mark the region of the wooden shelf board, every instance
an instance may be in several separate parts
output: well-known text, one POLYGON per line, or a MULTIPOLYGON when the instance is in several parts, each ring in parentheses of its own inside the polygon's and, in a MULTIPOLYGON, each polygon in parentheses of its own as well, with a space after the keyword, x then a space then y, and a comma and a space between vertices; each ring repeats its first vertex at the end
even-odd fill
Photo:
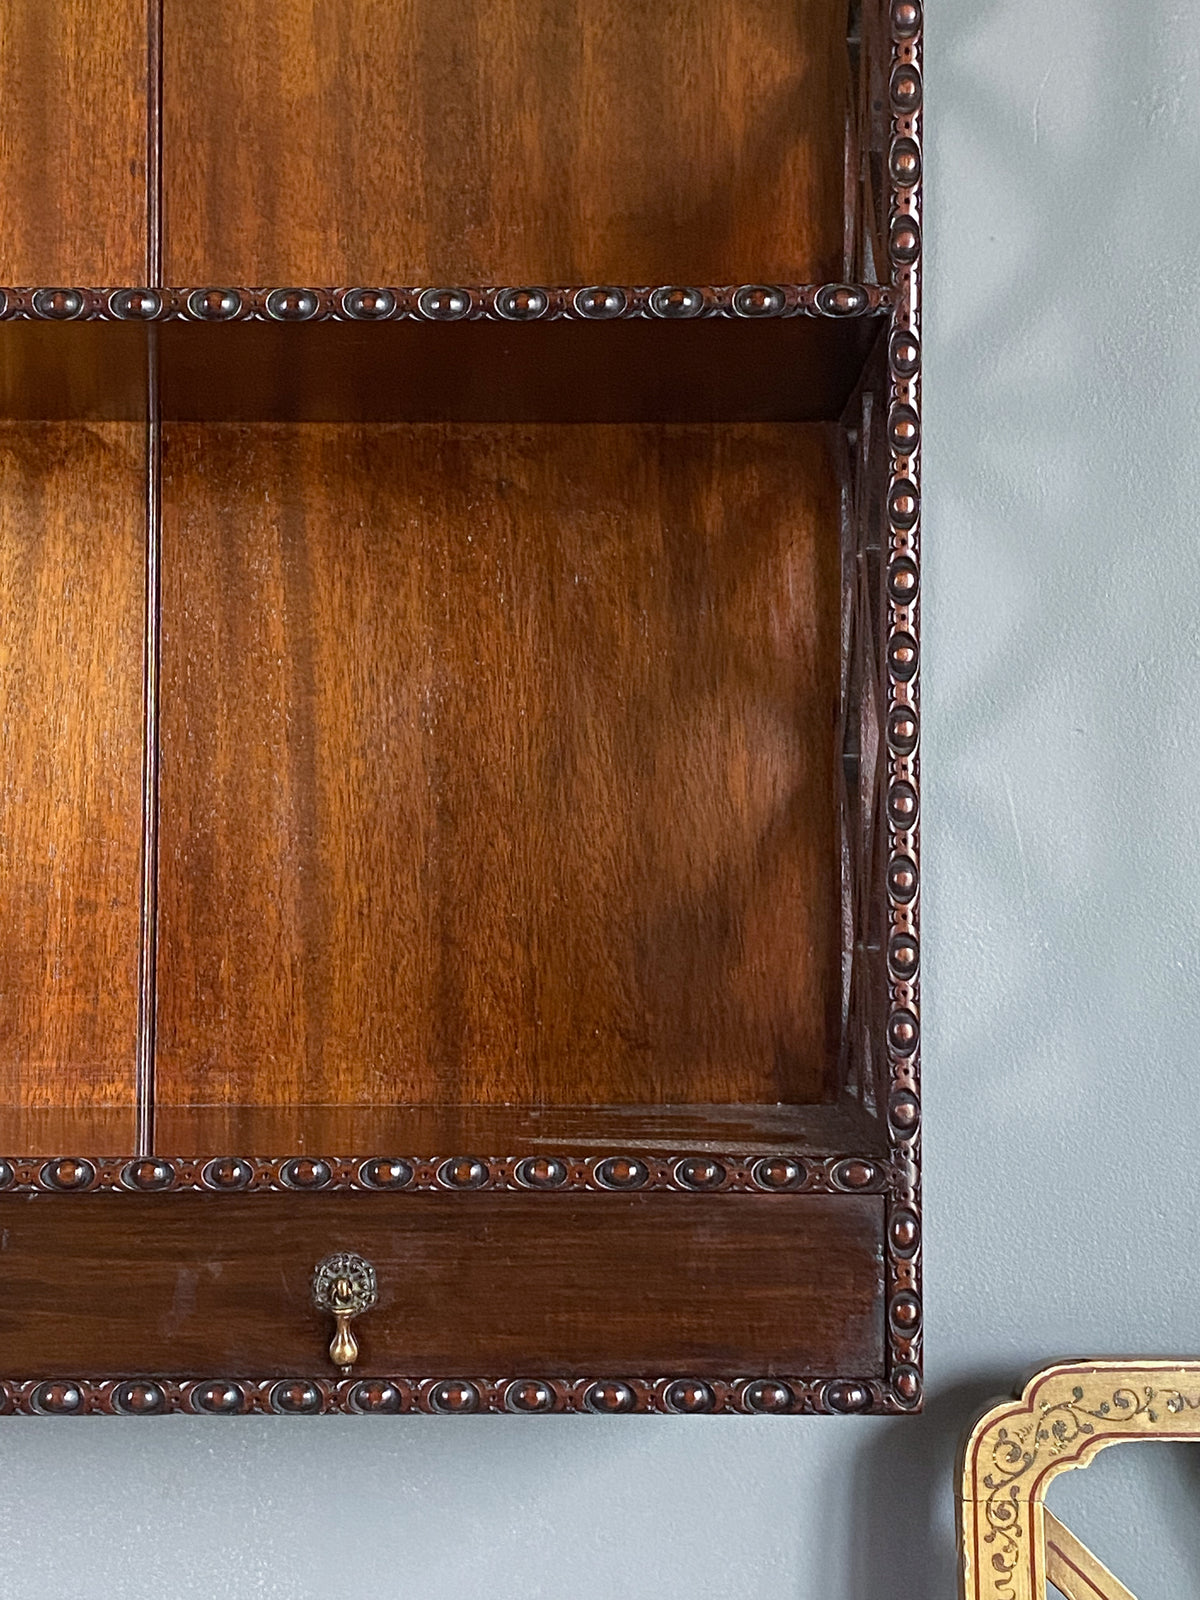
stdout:
MULTIPOLYGON (((487 312, 448 323, 407 315, 372 323, 329 316, 291 324, 247 313, 215 324, 173 314, 143 322, 113 320, 90 312, 65 322, 10 314, 0 321, 0 417, 21 420, 140 420, 147 411, 147 376, 153 351, 158 365, 161 417, 181 421, 831 421, 840 415, 883 325, 878 290, 865 290, 866 314, 736 317, 714 300, 705 314, 680 321, 638 314, 597 322, 567 314, 517 323, 487 312)), ((107 291, 88 291, 88 306, 108 306, 107 291)), ((187 291, 179 290, 168 304, 186 303, 187 291)))
MULTIPOLYGON (((561 1106, 396 1105, 372 1107, 337 1105, 252 1106, 248 1105, 159 1106, 156 1122, 156 1147, 166 1156, 186 1158, 239 1153, 249 1156, 380 1154, 604 1154, 648 1151, 724 1151, 756 1156, 779 1152, 817 1157, 882 1151, 885 1138, 878 1124, 852 1100, 809 1105, 561 1106)), ((133 1150, 132 1108, 104 1107, 70 1109, 1 1107, 0 1148, 11 1157, 120 1156, 133 1150)))

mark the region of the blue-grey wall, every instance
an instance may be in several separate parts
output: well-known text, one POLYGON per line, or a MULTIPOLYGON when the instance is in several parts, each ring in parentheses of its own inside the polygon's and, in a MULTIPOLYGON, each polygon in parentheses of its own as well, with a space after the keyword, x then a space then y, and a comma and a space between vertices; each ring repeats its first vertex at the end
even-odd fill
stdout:
MULTIPOLYGON (((0 1595, 42 1600, 76 1591, 286 1600, 332 1595, 498 1595, 507 1600, 687 1600, 722 1595, 794 1600, 949 1600, 954 1591, 951 1460, 967 1414, 1032 1363, 1067 1354, 1200 1351, 1196 1082, 1200 1002, 1198 798, 1200 439, 1200 0, 929 0, 929 84, 925 749, 929 1407, 922 1420, 553 1419, 9 1422, 0 1427, 0 1595)), ((1200 1589, 1200 1465, 1185 1446, 1117 1449, 1060 1484, 1056 1506, 1145 1600, 1177 1600, 1200 1589)))

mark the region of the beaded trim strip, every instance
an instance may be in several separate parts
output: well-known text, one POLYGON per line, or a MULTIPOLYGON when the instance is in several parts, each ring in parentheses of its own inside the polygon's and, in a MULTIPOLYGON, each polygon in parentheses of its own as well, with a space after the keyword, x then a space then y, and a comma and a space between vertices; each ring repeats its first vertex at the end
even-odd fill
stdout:
POLYGON ((629 287, 606 285, 554 287, 202 287, 162 288, 7 287, 0 290, 0 320, 157 322, 175 320, 210 323, 257 321, 288 323, 343 321, 366 323, 411 320, 434 323, 485 320, 519 323, 558 320, 605 321, 636 319, 675 321, 711 318, 742 320, 812 316, 837 320, 872 315, 888 308, 890 291, 875 285, 831 283, 816 285, 773 285, 629 287))
POLYGON ((210 1158, 120 1157, 0 1158, 0 1191, 82 1194, 101 1190, 143 1194, 193 1190, 216 1193, 353 1190, 426 1193, 475 1191, 616 1192, 650 1191, 821 1194, 885 1192, 896 1183, 896 1174, 887 1162, 861 1155, 808 1158, 781 1154, 758 1157, 703 1153, 564 1156, 544 1154, 487 1158, 471 1155, 425 1158, 410 1156, 252 1158, 233 1155, 210 1158))

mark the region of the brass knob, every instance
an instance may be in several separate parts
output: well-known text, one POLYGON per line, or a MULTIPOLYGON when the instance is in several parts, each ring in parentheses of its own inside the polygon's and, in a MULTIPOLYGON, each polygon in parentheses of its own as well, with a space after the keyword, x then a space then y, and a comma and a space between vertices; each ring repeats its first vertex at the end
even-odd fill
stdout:
POLYGON ((334 1317, 335 1329, 329 1348, 330 1359, 345 1374, 349 1373, 359 1354, 359 1346, 350 1325, 352 1320, 375 1305, 377 1298, 376 1276, 372 1265, 361 1256, 347 1251, 326 1257, 315 1268, 313 1280, 313 1299, 318 1308, 334 1317))

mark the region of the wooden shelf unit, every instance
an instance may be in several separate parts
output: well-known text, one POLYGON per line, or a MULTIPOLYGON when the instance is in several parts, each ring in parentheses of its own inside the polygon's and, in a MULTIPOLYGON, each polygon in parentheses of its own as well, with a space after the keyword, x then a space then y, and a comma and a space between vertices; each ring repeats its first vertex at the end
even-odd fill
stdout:
POLYGON ((917 876, 921 11, 917 0, 673 0, 614 19, 565 0, 534 14, 510 1, 245 0, 3 0, 12 137, 0 153, 0 327, 0 588, 11 620, 0 679, 6 745, 0 834, 0 1198, 0 1408, 42 1414, 263 1410, 913 1412, 921 1400, 917 876), (339 1377, 309 1283, 321 1256, 349 1249, 375 1264, 380 1303, 360 1320, 358 1366, 339 1377), (44 159, 49 125, 74 169, 44 159))

